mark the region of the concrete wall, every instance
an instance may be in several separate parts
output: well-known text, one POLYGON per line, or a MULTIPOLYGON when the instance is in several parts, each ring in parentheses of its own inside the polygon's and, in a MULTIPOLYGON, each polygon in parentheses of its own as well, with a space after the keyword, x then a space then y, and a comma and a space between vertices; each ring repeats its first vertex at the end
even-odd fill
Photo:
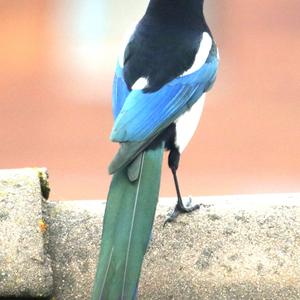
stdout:
MULTIPOLYGON (((158 207, 152 239, 144 263, 139 291, 139 299, 229 299, 300 299, 300 194, 207 197, 194 198, 194 201, 204 204, 199 211, 187 216, 182 216, 175 223, 162 227, 166 214, 175 202, 175 199, 161 199, 158 207)), ((0 297, 25 296, 34 299, 40 296, 58 300, 89 299, 97 259, 102 217, 106 203, 102 201, 62 201, 56 202, 46 201, 41 195, 47 196, 46 174, 40 169, 26 169, 22 170, 0 170, 0 297)))

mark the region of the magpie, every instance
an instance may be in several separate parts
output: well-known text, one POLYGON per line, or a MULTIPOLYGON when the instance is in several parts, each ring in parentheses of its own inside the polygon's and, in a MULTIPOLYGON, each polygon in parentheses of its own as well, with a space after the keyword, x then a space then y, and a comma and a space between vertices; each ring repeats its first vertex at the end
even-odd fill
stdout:
POLYGON ((201 115, 206 95, 215 82, 219 61, 218 49, 203 14, 203 0, 150 0, 144 15, 134 28, 119 56, 114 77, 112 100, 114 123, 110 138, 121 146, 109 166, 109 173, 113 175, 109 191, 104 220, 101 249, 92 299, 134 299, 143 259, 150 238, 159 191, 163 150, 169 151, 168 163, 173 175, 177 197, 177 203, 173 212, 166 221, 172 221, 181 213, 187 213, 199 208, 199 205, 184 204, 180 192, 177 173, 181 154, 193 136, 201 115))

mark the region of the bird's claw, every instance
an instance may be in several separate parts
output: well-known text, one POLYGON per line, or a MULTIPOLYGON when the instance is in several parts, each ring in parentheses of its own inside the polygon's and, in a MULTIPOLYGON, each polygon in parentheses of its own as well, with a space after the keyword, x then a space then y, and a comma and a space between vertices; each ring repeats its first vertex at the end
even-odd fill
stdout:
POLYGON ((172 222, 177 218, 179 214, 188 213, 190 213, 194 211, 195 210, 199 209, 201 205, 197 204, 196 205, 192 205, 192 199, 193 198, 189 197, 188 202, 184 205, 179 205, 179 203, 177 203, 174 210, 169 214, 168 214, 166 219, 164 223, 164 226, 168 223, 172 222))

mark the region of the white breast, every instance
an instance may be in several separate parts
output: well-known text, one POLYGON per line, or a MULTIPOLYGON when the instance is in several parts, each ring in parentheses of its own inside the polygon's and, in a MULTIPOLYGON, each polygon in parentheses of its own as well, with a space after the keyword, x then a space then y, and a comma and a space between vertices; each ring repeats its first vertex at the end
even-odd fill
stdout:
POLYGON ((175 145, 179 148, 179 152, 182 153, 185 148, 188 144, 194 134, 199 122, 202 113, 205 100, 205 94, 203 94, 199 100, 192 106, 190 110, 187 111, 182 115, 175 121, 176 127, 176 136, 175 145))

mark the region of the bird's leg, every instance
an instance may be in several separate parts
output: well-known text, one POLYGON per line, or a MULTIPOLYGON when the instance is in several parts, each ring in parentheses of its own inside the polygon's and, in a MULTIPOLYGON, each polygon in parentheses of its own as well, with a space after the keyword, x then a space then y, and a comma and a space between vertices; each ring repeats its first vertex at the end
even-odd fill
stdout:
POLYGON ((169 215, 168 216, 165 222, 166 223, 171 222, 175 220, 179 214, 184 213, 189 213, 195 210, 200 208, 200 206, 199 204, 193 205, 191 203, 191 198, 189 198, 189 201, 185 206, 184 203, 183 203, 180 191, 177 177, 176 170, 172 169, 172 172, 174 180, 177 196, 177 203, 172 213, 169 215))
POLYGON ((177 175, 177 170, 179 162, 180 154, 177 149, 173 149, 170 151, 169 158, 169 166, 172 172, 177 196, 177 203, 175 207, 173 212, 169 215, 168 216, 165 222, 165 225, 167 222, 171 222, 175 220, 179 214, 184 213, 189 213, 195 210, 200 208, 200 205, 192 205, 191 202, 191 198, 189 198, 189 201, 185 206, 183 202, 180 191, 177 175))

